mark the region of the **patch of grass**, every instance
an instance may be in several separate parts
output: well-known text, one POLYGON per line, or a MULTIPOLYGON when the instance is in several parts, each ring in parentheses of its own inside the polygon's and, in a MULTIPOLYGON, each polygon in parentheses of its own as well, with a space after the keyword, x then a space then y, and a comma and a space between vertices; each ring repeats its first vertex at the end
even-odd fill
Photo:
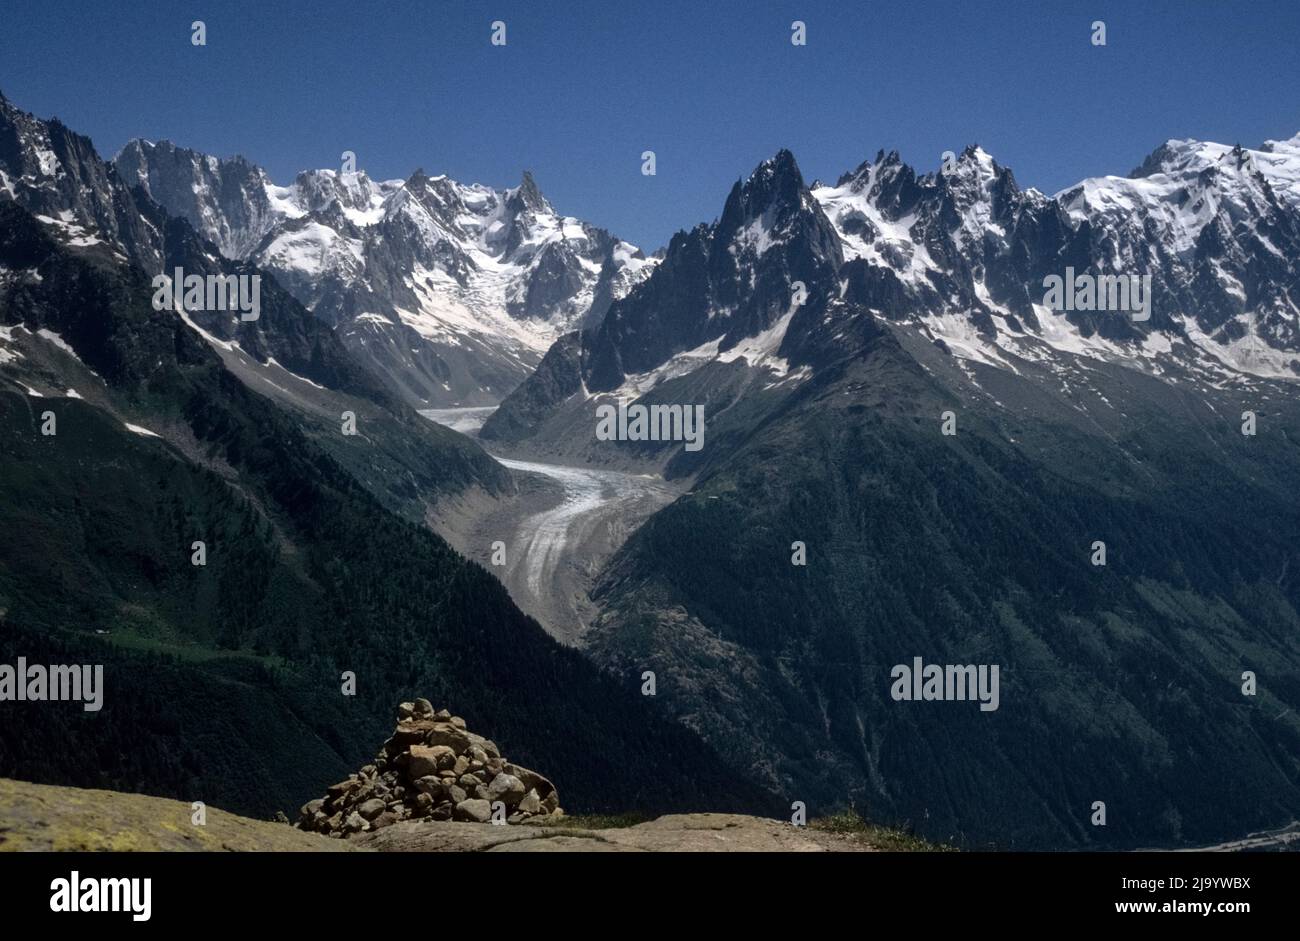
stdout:
POLYGON ((616 814, 568 815, 556 818, 548 817, 537 820, 537 824, 549 827, 558 827, 595 830, 628 828, 646 822, 652 818, 636 813, 616 814))
POLYGON ((247 649, 227 650, 209 647, 177 636, 158 637, 140 633, 130 628, 109 631, 99 639, 127 650, 145 653, 165 654, 190 663, 201 663, 225 659, 240 659, 258 663, 268 668, 285 670, 291 668, 291 664, 282 657, 270 654, 263 655, 247 649))
POLYGON ((957 852, 956 848, 945 844, 931 843, 904 829, 883 827, 866 821, 854 808, 837 814, 809 821, 809 828, 823 832, 848 836, 883 851, 902 852, 957 852))

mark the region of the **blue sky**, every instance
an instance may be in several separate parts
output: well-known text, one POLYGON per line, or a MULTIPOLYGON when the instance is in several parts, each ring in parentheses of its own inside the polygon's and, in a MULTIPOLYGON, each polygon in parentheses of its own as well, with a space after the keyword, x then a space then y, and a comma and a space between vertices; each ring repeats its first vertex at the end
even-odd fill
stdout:
POLYGON ((1026 185, 1053 192, 1085 176, 1127 172, 1167 137, 1195 137, 1253 146, 1300 130, 1300 2, 1268 2, 943 2, 732 0, 565 2, 450 0, 375 3, 215 0, 120 3, 5 0, 0 37, 0 90, 26 111, 61 118, 111 156, 131 137, 163 138, 216 155, 243 153, 284 184, 302 167, 338 166, 342 150, 356 151, 359 167, 378 178, 406 177, 416 166, 465 181, 513 186, 527 167, 555 206, 651 249, 664 243, 675 230, 715 218, 732 183, 781 146, 793 150, 807 179, 833 179, 884 147, 924 171, 937 167, 942 152, 978 141, 1026 185), (1090 24, 1100 18, 1108 28, 1105 48, 1090 45, 1090 24), (208 46, 191 46, 190 22, 206 22, 208 46), (490 45, 490 23, 507 22, 507 46, 490 45), (790 23, 807 22, 807 46, 790 45, 790 23), (640 153, 656 151, 658 175, 642 177, 640 153))

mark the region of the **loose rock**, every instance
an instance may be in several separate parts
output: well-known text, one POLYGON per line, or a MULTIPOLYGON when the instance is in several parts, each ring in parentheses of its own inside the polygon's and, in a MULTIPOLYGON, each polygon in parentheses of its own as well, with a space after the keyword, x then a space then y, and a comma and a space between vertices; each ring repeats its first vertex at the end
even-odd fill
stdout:
POLYGON ((325 796, 307 802, 301 809, 296 827, 341 838, 390 826, 401 820, 486 822, 491 820, 493 803, 500 801, 508 808, 507 823, 518 824, 532 817, 563 814, 554 784, 539 773, 508 762, 494 742, 467 729, 465 720, 445 709, 436 710, 426 698, 398 704, 398 724, 373 761, 343 781, 327 786, 325 796))
POLYGON ((517 808, 518 812, 527 815, 532 815, 540 813, 542 808, 541 801, 537 794, 536 790, 529 790, 520 801, 517 808))
POLYGON ((491 817, 491 805, 487 800, 475 799, 467 799, 455 805, 454 819, 482 823, 487 822, 491 817))
POLYGON ((504 772, 495 776, 488 786, 488 799, 492 801, 500 800, 512 808, 517 805, 524 796, 527 790, 522 781, 514 775, 504 772))
POLYGON ((365 801, 358 806, 357 810, 364 819, 368 820, 372 820, 384 812, 388 808, 383 800, 379 798, 373 798, 365 801))

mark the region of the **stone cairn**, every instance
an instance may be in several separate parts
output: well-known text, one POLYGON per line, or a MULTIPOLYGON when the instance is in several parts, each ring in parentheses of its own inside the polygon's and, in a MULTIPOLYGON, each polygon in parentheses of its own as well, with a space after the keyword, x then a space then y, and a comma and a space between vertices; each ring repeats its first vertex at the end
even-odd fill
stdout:
POLYGON ((540 774, 505 761, 494 742, 468 731, 464 720, 444 709, 436 712, 427 699, 399 704, 397 727, 373 761, 345 780, 327 788, 327 795, 304 804, 296 827, 338 838, 385 827, 404 820, 487 822, 503 819, 514 825, 530 818, 563 815, 554 785, 540 774))

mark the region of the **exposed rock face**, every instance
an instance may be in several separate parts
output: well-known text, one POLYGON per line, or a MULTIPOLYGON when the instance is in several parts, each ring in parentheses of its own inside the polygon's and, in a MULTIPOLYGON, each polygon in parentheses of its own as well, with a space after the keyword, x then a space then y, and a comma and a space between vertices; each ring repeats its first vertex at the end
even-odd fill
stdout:
POLYGON ((303 805, 296 827, 338 837, 376 830, 406 820, 518 823, 533 817, 563 816, 555 786, 545 776, 505 761, 494 742, 467 730, 465 721, 446 710, 435 711, 428 700, 422 699, 398 705, 399 724, 373 761, 345 780, 326 788, 326 796, 303 805))
MULTIPOLYGON (((301 172, 289 186, 277 186, 262 169, 241 158, 218 159, 164 142, 131 141, 111 166, 127 187, 135 187, 211 240, 227 259, 249 262, 274 273, 277 282, 324 322, 337 329, 339 339, 409 404, 419 408, 496 402, 527 376, 557 335, 601 318, 612 302, 643 280, 656 263, 635 247, 601 229, 555 211, 527 172, 517 188, 502 190, 464 184, 417 170, 405 180, 375 181, 361 171, 312 170, 301 172)), ((19 169, 39 175, 39 151, 33 149, 19 169)), ((0 163, 4 163, 4 137, 0 133, 0 163)))

